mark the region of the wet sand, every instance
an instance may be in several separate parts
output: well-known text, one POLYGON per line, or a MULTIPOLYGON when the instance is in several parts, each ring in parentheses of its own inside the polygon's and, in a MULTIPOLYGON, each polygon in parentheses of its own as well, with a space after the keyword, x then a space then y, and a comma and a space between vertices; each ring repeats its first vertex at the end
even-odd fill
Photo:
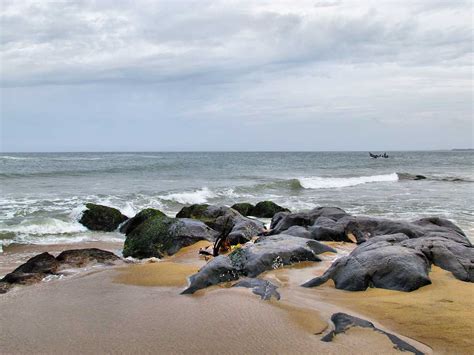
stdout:
MULTIPOLYGON (((434 284, 410 293, 373 289, 363 292, 348 292, 335 289, 330 283, 317 288, 307 289, 298 285, 323 272, 336 257, 330 254, 323 255, 323 263, 301 263, 291 267, 265 272, 262 276, 279 286, 282 300, 263 301, 249 290, 241 288, 228 288, 229 284, 211 287, 191 295, 178 295, 186 284, 186 278, 207 262, 196 252, 210 243, 199 242, 162 261, 128 265, 86 273, 16 289, 0 297, 0 347, 2 353, 170 353, 266 353, 383 354, 400 353, 385 336, 369 329, 353 328, 342 334, 337 335, 331 343, 321 342, 321 336, 331 329, 330 316, 336 312, 343 312, 372 321, 377 326, 400 337, 428 355, 433 347, 435 353, 468 353, 472 348, 473 320, 472 307, 473 285, 456 280, 450 274, 434 267, 431 276, 434 284)), ((348 253, 354 246, 350 244, 330 243, 341 252, 337 257, 348 253)))
POLYGON ((387 340, 372 334, 362 338, 356 335, 346 335, 335 343, 320 342, 320 337, 300 326, 300 320, 294 319, 290 312, 263 301, 246 290, 217 288, 199 296, 188 296, 178 295, 179 288, 169 287, 147 287, 123 285, 112 281, 120 271, 113 269, 70 279, 40 284, 16 290, 1 297, 0 304, 0 345, 3 353, 152 353, 181 354, 211 353, 230 354, 253 353, 294 353, 313 354, 317 352, 328 354, 349 354, 359 348, 361 353, 374 354, 394 350, 387 340))
POLYGON ((452 274, 437 267, 433 266, 430 275, 432 284, 409 293, 377 289, 369 289, 363 292, 353 292, 337 290, 330 282, 322 286, 316 291, 323 300, 348 308, 368 317, 377 319, 384 326, 428 345, 438 354, 472 354, 474 347, 474 284, 457 280, 452 274))

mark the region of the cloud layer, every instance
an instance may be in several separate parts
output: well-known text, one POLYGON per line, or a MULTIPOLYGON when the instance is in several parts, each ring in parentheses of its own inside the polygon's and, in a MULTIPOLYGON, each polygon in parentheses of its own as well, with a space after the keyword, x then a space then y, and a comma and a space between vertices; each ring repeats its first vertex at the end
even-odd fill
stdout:
POLYGON ((257 1, 103 1, 75 2, 3 1, 1 12, 1 82, 3 150, 281 150, 398 149, 443 148, 472 146, 472 58, 473 46, 472 2, 468 1, 257 1), (90 134, 80 140, 70 131, 90 134), (42 137, 32 134, 40 126, 42 137), (152 131, 160 138, 150 141, 152 131))

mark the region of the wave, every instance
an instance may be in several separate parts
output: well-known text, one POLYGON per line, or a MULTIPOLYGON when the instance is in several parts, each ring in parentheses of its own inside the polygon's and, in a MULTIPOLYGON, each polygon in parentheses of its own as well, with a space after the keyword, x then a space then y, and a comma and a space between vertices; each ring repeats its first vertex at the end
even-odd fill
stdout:
POLYGON ((72 234, 87 231, 87 228, 75 221, 71 221, 69 222, 54 218, 49 217, 38 220, 26 220, 18 224, 12 225, 6 225, 0 226, 0 233, 12 233, 16 235, 41 235, 64 234, 72 234))
POLYGON ((24 157, 10 156, 4 155, 6 156, 0 156, 0 159, 9 160, 30 160, 33 158, 28 157, 24 157))
POLYGON ((169 194, 159 197, 164 200, 173 201, 184 204, 197 204, 204 203, 208 201, 208 199, 214 198, 218 196, 217 194, 206 187, 191 192, 173 193, 169 194))
POLYGON ((398 174, 394 173, 389 174, 368 176, 348 177, 318 177, 300 178, 298 179, 299 183, 303 189, 317 189, 340 188, 361 185, 361 184, 381 182, 394 182, 399 180, 398 174))
POLYGON ((103 234, 91 233, 89 234, 80 234, 68 236, 62 235, 30 236, 32 235, 20 235, 12 239, 0 239, 0 254, 2 251, 2 247, 6 247, 13 244, 49 245, 68 244, 73 244, 91 242, 110 242, 123 243, 125 237, 119 234, 111 233, 107 235, 103 234))

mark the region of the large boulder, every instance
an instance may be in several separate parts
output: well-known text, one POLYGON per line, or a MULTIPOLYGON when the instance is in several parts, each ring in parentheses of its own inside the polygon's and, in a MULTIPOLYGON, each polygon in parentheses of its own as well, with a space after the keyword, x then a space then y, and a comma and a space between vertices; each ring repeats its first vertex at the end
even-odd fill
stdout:
POLYGON ((193 293, 200 289, 223 282, 235 280, 242 276, 254 278, 265 271, 304 261, 322 261, 318 255, 327 252, 337 252, 328 246, 312 240, 286 235, 274 235, 276 236, 261 237, 254 243, 250 243, 241 248, 238 248, 227 256, 222 255, 215 258, 208 263, 196 274, 190 277, 190 285, 183 293, 193 293))
POLYGON ((132 230, 128 234, 124 244, 123 255, 126 257, 130 256, 137 258, 160 257, 174 254, 182 248, 190 245, 202 240, 214 241, 219 233, 210 228, 203 222, 187 218, 172 218, 156 215, 146 219, 132 230))
POLYGON ((113 231, 117 229, 119 225, 128 219, 128 217, 124 215, 117 209, 111 207, 90 203, 88 203, 84 212, 79 222, 89 229, 96 231, 104 231, 108 232, 113 231))
POLYGON ((197 205, 192 205, 188 207, 183 207, 176 216, 178 218, 190 218, 199 220, 220 233, 226 234, 229 242, 232 244, 244 243, 248 241, 253 237, 258 235, 264 231, 264 227, 263 222, 243 216, 235 210, 226 206, 216 206, 204 204, 197 205))
POLYGON ((271 201, 262 201, 257 203, 251 211, 250 215, 261 218, 272 218, 276 213, 283 212, 290 212, 290 210, 286 208, 282 207, 271 201))
POLYGON ((131 218, 124 223, 122 225, 120 228, 120 232, 125 234, 127 235, 132 232, 135 228, 146 220, 152 217, 167 217, 164 213, 159 210, 151 208, 149 208, 141 211, 131 218))
POLYGON ((400 243, 409 239, 405 234, 399 234, 374 237, 356 248, 349 255, 336 260, 324 274, 305 283, 303 287, 312 287, 321 285, 330 279, 334 281, 336 288, 351 291, 362 291, 372 287, 403 291, 412 291, 431 283, 428 275, 430 267, 430 262, 423 253, 415 249, 403 247, 400 243))
POLYGON ((441 237, 427 237, 405 240, 400 243, 403 247, 411 248, 422 252, 431 263, 443 269, 451 272, 459 280, 470 282, 474 282, 474 248, 452 240, 441 237))

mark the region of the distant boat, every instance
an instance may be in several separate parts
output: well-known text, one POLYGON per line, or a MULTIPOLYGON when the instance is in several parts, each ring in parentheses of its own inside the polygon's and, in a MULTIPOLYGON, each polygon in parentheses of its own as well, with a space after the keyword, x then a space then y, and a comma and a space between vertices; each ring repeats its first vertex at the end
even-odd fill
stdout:
POLYGON ((389 158, 389 154, 388 156, 386 152, 385 152, 382 154, 373 154, 370 152, 369 151, 369 156, 372 158, 376 159, 381 157, 384 158, 389 158))

